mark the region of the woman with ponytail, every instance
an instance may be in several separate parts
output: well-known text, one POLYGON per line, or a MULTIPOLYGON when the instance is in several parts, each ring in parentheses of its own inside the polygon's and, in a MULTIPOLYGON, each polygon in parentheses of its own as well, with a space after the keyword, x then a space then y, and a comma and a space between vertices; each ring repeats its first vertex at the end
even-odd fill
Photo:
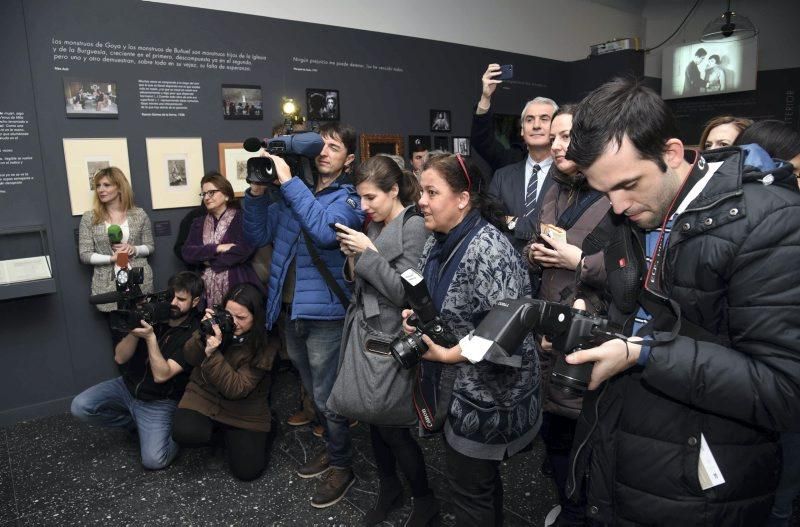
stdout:
POLYGON ((397 473, 398 466, 410 484, 413 506, 405 526, 425 526, 438 512, 438 505, 428 484, 423 455, 410 430, 417 422, 412 401, 413 372, 402 369, 389 352, 389 344, 401 331, 401 312, 406 303, 400 274, 418 263, 428 232, 415 208, 421 190, 414 175, 402 169, 390 158, 376 155, 358 167, 354 179, 362 208, 371 218, 366 234, 337 224, 340 248, 347 257, 344 273, 346 280, 353 282, 354 295, 346 316, 338 376, 327 405, 334 411, 370 424, 371 437, 380 483, 377 501, 365 517, 366 525, 376 525, 385 519, 390 509, 401 506, 403 488, 397 473))

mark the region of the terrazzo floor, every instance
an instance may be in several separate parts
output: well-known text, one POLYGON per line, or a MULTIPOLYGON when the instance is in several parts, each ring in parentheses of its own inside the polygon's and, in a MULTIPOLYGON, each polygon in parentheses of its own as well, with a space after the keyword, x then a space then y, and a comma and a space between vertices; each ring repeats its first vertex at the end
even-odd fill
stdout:
MULTIPOLYGON (((355 484, 344 499, 332 507, 320 510, 312 508, 308 501, 313 491, 314 480, 302 480, 293 471, 322 444, 308 426, 294 428, 283 425, 274 445, 269 466, 258 480, 246 483, 235 480, 225 468, 209 468, 210 449, 185 449, 168 469, 154 472, 144 470, 140 465, 137 438, 123 431, 90 427, 65 414, 21 423, 0 430, 0 526, 73 526, 92 525, 115 526, 274 526, 293 525, 333 527, 359 525, 364 512, 370 508, 377 490, 377 475, 371 455, 368 428, 361 423, 353 429, 355 484)), ((501 466, 505 492, 506 526, 543 525, 544 516, 557 503, 551 481, 538 473, 542 458, 541 446, 538 442, 532 451, 515 456, 501 466)), ((441 525, 455 525, 443 473, 443 449, 439 437, 421 440, 432 486, 442 503, 441 525)), ((276 373, 273 395, 273 407, 282 423, 296 408, 295 376, 290 372, 276 373)), ((407 498, 404 507, 392 512, 382 526, 402 525, 411 508, 407 498)))

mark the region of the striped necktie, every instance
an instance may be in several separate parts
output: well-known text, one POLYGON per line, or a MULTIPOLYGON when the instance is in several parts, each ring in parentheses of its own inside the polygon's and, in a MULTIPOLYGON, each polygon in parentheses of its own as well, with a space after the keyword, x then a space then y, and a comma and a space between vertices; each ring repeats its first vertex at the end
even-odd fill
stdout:
POLYGON ((539 164, 533 165, 531 175, 526 190, 525 199, 526 217, 535 210, 538 190, 538 173, 540 172, 541 168, 539 164))

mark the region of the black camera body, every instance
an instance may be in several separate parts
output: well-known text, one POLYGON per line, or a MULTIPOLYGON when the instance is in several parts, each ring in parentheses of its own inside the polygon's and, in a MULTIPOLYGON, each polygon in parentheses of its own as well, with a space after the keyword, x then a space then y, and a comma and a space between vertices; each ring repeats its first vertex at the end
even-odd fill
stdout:
POLYGON ((527 335, 532 330, 548 339, 552 344, 554 350, 559 352, 551 375, 551 382, 564 391, 578 395, 583 394, 589 385, 593 363, 573 365, 566 362, 565 356, 579 350, 595 347, 603 342, 619 337, 613 331, 607 319, 581 310, 553 302, 528 298, 502 300, 497 303, 475 330, 474 335, 489 340, 503 352, 509 355, 520 346, 527 335))
POLYGON ((213 325, 215 324, 219 326, 222 338, 222 344, 219 349, 224 348, 230 340, 235 330, 235 326, 232 315, 220 305, 217 304, 212 307, 213 312, 209 318, 201 321, 200 326, 200 331, 204 338, 214 335, 213 325))
POLYGON ((414 269, 410 268, 401 274, 402 281, 410 307, 414 310, 414 315, 407 320, 408 324, 417 327, 414 333, 396 338, 390 345, 392 355, 404 369, 410 369, 419 363, 423 354, 428 351, 428 345, 422 340, 422 335, 428 335, 435 344, 449 348, 458 344, 459 340, 441 319, 434 307, 422 275, 414 269))
POLYGON ((140 321, 144 320, 147 324, 152 325, 168 321, 170 319, 172 294, 171 290, 165 290, 156 293, 134 297, 118 303, 118 309, 110 313, 110 326, 113 331, 128 332, 141 326, 140 321))
MULTIPOLYGON (((312 132, 302 132, 297 134, 283 135, 262 141, 257 138, 249 138, 244 141, 243 146, 247 151, 257 152, 262 148, 271 155, 282 157, 289 167, 292 175, 300 178, 308 184, 313 182, 311 160, 318 156, 324 146, 324 142, 319 134, 312 132)), ((273 189, 277 187, 277 173, 273 160, 267 157, 253 157, 247 160, 247 172, 246 181, 251 184, 265 185, 273 189)))

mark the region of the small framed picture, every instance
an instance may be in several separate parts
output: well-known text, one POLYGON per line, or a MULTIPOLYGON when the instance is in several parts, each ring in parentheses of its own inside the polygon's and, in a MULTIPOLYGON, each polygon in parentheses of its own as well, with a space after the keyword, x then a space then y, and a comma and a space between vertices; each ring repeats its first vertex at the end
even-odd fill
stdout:
POLYGON ((307 116, 308 120, 317 121, 340 121, 340 106, 339 91, 334 89, 328 89, 308 88, 306 91, 306 100, 307 116))
POLYGON ((412 152, 426 150, 431 150, 431 137, 429 136, 410 135, 408 139, 409 150, 410 154, 412 152))
POLYGON ((241 142, 233 143, 219 143, 218 148, 220 173, 229 180, 237 197, 243 196, 250 183, 246 182, 247 173, 247 162, 249 158, 259 156, 261 151, 257 152, 250 152, 244 149, 241 142))
POLYGON ((430 130, 436 132, 451 132, 451 112, 448 110, 430 110, 430 130))
POLYGON ((438 150, 447 152, 451 151, 450 145, 450 141, 448 136, 434 136, 433 147, 434 145, 434 150, 438 150))
POLYGON ((118 102, 117 85, 115 81, 101 80, 90 78, 64 78, 63 80, 66 114, 68 118, 118 118, 118 102))
POLYGON ((470 139, 467 137, 453 137, 453 153, 462 155, 463 156, 471 156, 470 139))
POLYGON ((380 153, 387 154, 397 155, 402 157, 404 153, 403 142, 402 136, 391 134, 361 134, 360 139, 360 150, 362 162, 380 153))
POLYGON ((261 85, 222 84, 222 93, 223 117, 227 120, 263 120, 262 97, 261 85))

